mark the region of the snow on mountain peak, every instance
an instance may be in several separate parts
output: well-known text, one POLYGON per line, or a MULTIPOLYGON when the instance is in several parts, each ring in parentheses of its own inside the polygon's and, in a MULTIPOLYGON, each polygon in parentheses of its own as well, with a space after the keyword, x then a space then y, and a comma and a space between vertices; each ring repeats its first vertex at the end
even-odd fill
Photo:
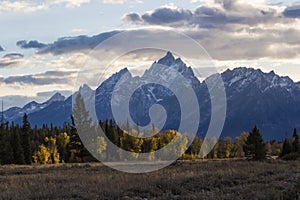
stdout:
POLYGON ((272 88, 278 88, 276 87, 284 88, 289 91, 295 86, 294 82, 288 77, 282 77, 276 74, 273 70, 267 73, 263 72, 259 69, 248 68, 244 67, 240 67, 232 70, 228 69, 224 72, 222 74, 225 84, 226 84, 230 87, 235 87, 236 90, 240 90, 254 84, 263 92, 264 92, 272 88))
POLYGON ((159 62, 154 62, 150 68, 151 69, 146 70, 143 76, 143 77, 159 75, 164 74, 160 69, 159 72, 157 72, 157 65, 163 65, 165 66, 165 70, 169 70, 169 66, 170 67, 181 73, 184 77, 193 77, 194 75, 194 73, 191 67, 187 67, 187 65, 180 59, 182 58, 175 58, 172 53, 168 51, 166 55, 162 58, 157 61, 159 62))
POLYGON ((58 92, 54 94, 48 101, 50 103, 58 101, 64 101, 65 100, 65 96, 64 96, 58 92))

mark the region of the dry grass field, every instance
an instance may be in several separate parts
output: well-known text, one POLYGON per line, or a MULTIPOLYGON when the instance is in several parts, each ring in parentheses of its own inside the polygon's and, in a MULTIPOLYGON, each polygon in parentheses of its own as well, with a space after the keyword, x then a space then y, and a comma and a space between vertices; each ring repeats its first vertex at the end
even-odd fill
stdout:
POLYGON ((108 168, 100 163, 78 164, 45 165, 31 166, 18 166, 12 165, 0 167, 0 199, 300 199, 300 161, 278 161, 255 162, 241 161, 180 161, 164 169, 146 174, 132 174, 124 173, 108 168))

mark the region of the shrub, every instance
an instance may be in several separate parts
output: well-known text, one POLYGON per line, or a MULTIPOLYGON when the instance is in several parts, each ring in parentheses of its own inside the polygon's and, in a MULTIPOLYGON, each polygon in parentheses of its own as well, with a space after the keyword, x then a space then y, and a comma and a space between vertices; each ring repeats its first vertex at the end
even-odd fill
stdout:
POLYGON ((298 153, 291 153, 286 155, 285 155, 281 158, 284 160, 300 160, 300 154, 298 153))

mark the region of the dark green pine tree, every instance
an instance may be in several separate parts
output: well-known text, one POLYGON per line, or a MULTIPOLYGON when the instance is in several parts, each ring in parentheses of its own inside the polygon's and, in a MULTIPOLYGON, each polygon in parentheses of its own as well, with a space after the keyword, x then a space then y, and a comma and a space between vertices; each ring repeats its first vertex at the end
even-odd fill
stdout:
POLYGON ((23 149, 21 144, 20 133, 19 128, 14 127, 14 126, 12 123, 11 130, 11 142, 13 157, 13 163, 16 164, 25 164, 25 161, 23 149))
POLYGON ((298 134, 297 135, 297 131, 295 127, 293 134, 293 139, 294 139, 293 143, 292 147, 293 145, 293 152, 298 153, 300 153, 300 138, 298 134))
POLYGON ((287 155, 288 154, 292 152, 292 147, 291 143, 289 139, 285 139, 283 144, 282 149, 281 156, 287 155))
POLYGON ((296 128, 294 128, 293 133, 293 137, 296 137, 297 136, 297 132, 296 128))
POLYGON ((75 127, 75 124, 73 116, 71 116, 72 124, 70 131, 70 142, 68 146, 68 150, 70 154, 69 157, 70 158, 69 162, 81 162, 80 154, 83 149, 84 148, 79 136, 75 127))
POLYGON ((31 164, 32 162, 32 155, 31 138, 31 131, 30 124, 28 120, 27 114, 25 113, 23 117, 23 123, 21 137, 21 142, 24 153, 24 157, 26 165, 27 164, 31 164))
POLYGON ((247 138, 247 140, 243 148, 246 157, 251 160, 263 160, 266 158, 265 151, 265 145, 263 141, 262 137, 257 127, 255 126, 252 130, 247 138))
POLYGON ((9 141, 10 138, 9 137, 8 125, 2 123, 0 126, 0 164, 9 164, 13 162, 13 158, 11 145, 9 141))

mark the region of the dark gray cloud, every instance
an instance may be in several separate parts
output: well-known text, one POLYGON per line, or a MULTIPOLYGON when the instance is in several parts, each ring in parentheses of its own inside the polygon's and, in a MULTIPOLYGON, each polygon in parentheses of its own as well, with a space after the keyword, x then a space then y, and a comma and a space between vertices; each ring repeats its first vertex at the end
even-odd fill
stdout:
POLYGON ((51 76, 52 77, 54 76, 59 77, 63 77, 68 76, 72 73, 73 73, 75 72, 63 71, 46 71, 46 72, 39 74, 38 74, 34 76, 41 77, 47 77, 51 76))
POLYGON ((4 49, 0 44, 0 52, 3 51, 4 51, 4 49))
POLYGON ((22 61, 20 60, 24 58, 24 55, 19 53, 10 53, 5 55, 1 58, 0 59, 0 66, 1 68, 6 67, 14 66, 20 63, 22 61))
POLYGON ((41 78, 35 77, 31 75, 27 75, 25 76, 12 76, 4 79, 4 83, 9 84, 16 83, 25 84, 42 85, 47 85, 55 83, 63 83, 62 80, 63 79, 57 78, 41 78))
POLYGON ((0 61, 0 68, 2 68, 12 66, 17 63, 15 62, 4 62, 0 61))
POLYGON ((140 16, 138 14, 134 13, 127 13, 129 14, 125 14, 122 18, 122 20, 134 23, 138 23, 142 22, 142 20, 140 16))
POLYGON ((288 7, 284 10, 283 14, 285 17, 294 18, 300 18, 300 5, 298 5, 294 6, 288 7))
POLYGON ((4 55, 3 58, 15 59, 19 59, 24 57, 24 55, 20 53, 11 53, 4 55))
POLYGON ((101 34, 89 37, 90 36, 83 36, 85 35, 74 37, 67 37, 61 38, 56 41, 53 43, 48 44, 42 48, 38 51, 39 54, 43 54, 50 53, 55 55, 73 52, 83 51, 86 50, 90 50, 96 47, 98 44, 107 39, 120 32, 118 31, 113 31, 111 32, 101 33, 101 34))
POLYGON ((37 49, 42 48, 46 46, 46 44, 38 42, 39 41, 33 40, 29 41, 23 40, 19 41, 15 44, 18 46, 22 48, 22 49, 37 48, 37 49))
POLYGON ((262 23, 264 24, 269 23, 273 23, 283 20, 278 16, 280 15, 276 10, 270 9, 263 10, 259 9, 249 6, 246 7, 242 5, 235 5, 234 8, 231 2, 230 6, 225 4, 223 9, 217 8, 213 8, 205 6, 198 7, 194 12, 193 19, 189 23, 201 26, 199 27, 204 27, 222 28, 227 25, 233 24, 242 25, 247 25, 251 26, 262 23))
POLYGON ((72 75, 74 75, 75 71, 47 71, 47 72, 36 74, 29 75, 15 76, 10 76, 6 78, 1 78, 0 81, 3 83, 8 84, 12 84, 16 83, 21 84, 38 85, 42 85, 61 84, 66 84, 70 83, 72 75))
POLYGON ((143 21, 149 24, 158 24, 158 25, 162 24, 166 24, 179 23, 183 21, 187 21, 191 19, 192 17, 192 13, 190 10, 178 8, 163 7, 157 9, 152 12, 147 13, 143 14, 141 18, 143 19, 143 21))

